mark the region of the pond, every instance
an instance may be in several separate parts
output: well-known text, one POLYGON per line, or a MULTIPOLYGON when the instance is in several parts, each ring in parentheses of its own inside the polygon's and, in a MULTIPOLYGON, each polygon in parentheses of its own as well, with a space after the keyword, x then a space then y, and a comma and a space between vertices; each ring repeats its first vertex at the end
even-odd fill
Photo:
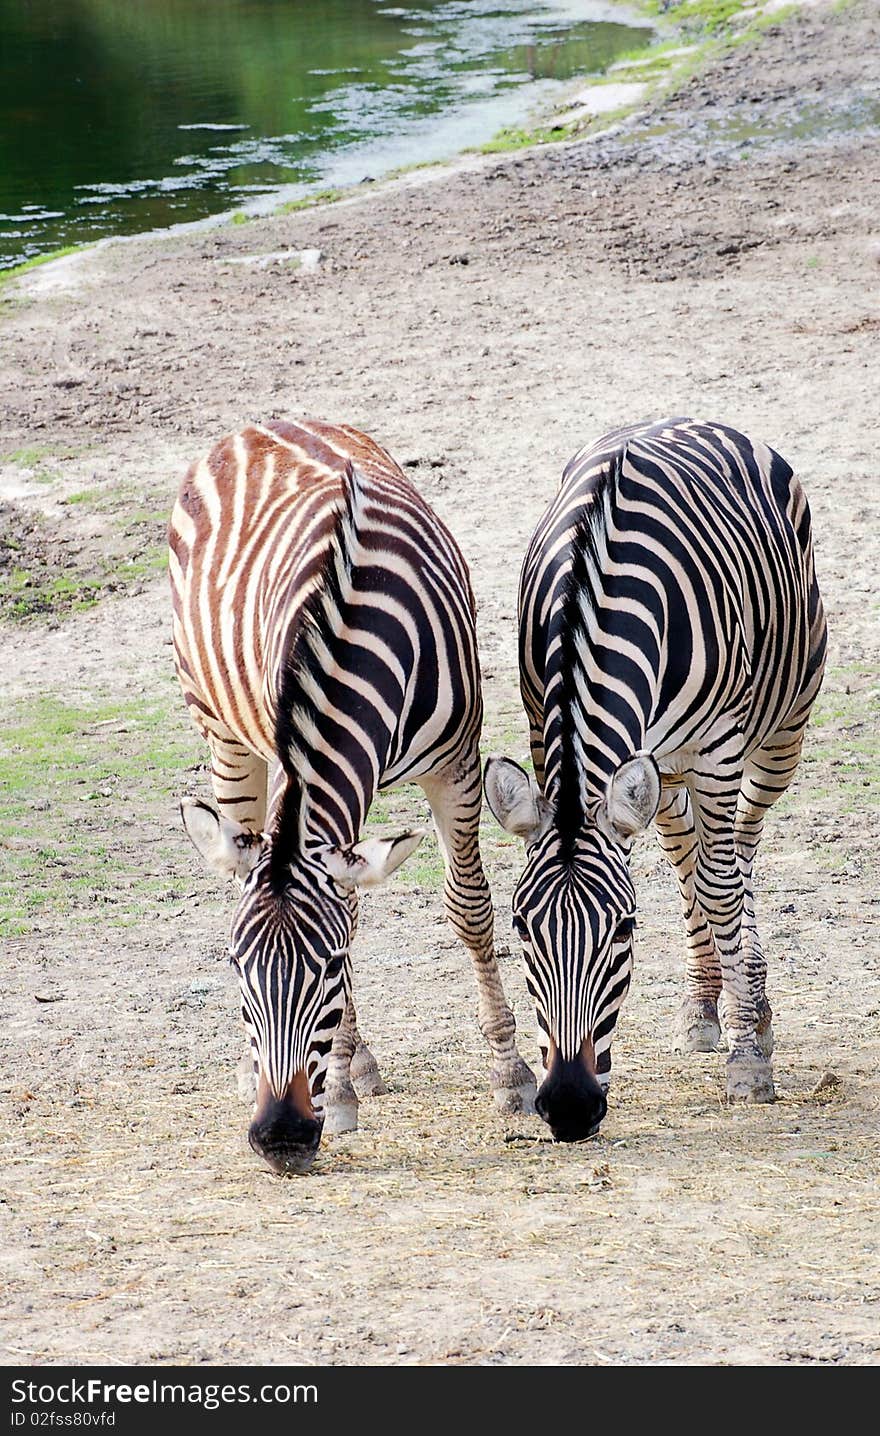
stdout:
POLYGON ((577 74, 601 71, 620 54, 647 43, 647 22, 620 6, 607 3, 536 3, 530 0, 416 0, 399 7, 376 0, 16 0, 0 0, 0 268, 73 243, 167 226, 235 209, 253 209, 320 189, 379 176, 398 166, 441 159, 515 124, 577 74))

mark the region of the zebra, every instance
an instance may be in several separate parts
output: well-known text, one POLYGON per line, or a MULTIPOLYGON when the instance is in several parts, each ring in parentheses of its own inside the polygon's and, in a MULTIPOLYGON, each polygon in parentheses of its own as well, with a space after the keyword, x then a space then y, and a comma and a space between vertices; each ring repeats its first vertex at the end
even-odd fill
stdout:
POLYGON ((485 798, 502 827, 526 840, 526 865, 513 896, 513 923, 523 945, 528 990, 535 1004, 544 1074, 535 1105, 558 1141, 594 1136, 607 1110, 613 1032, 632 977, 635 895, 628 862, 634 836, 655 820, 660 844, 678 879, 687 939, 686 995, 679 1014, 678 1044, 685 1050, 711 1051, 725 1030, 728 1047, 726 1089, 729 1100, 773 1101, 771 1009, 765 993, 766 964, 755 918, 752 874, 766 812, 789 785, 799 760, 806 722, 822 681, 827 629, 814 569, 809 508, 801 485, 784 458, 723 424, 672 418, 616 429, 573 456, 529 544, 519 581, 521 695, 529 724, 534 778, 509 758, 491 757, 484 774, 485 798))
POLYGON ((251 1045, 257 1097, 248 1138, 276 1173, 307 1172, 324 1132, 356 1129, 358 1096, 384 1090, 373 1056, 360 1038, 352 995, 350 948, 357 924, 356 888, 382 882, 416 849, 425 829, 360 839, 375 793, 412 779, 421 785, 430 806, 444 862, 445 914, 472 958, 478 986, 480 1027, 492 1053, 491 1085, 503 1111, 531 1109, 536 1080, 515 1046, 515 1024, 495 961, 493 907, 479 852, 481 694, 473 599, 467 566, 453 538, 388 453, 357 429, 309 420, 249 424, 188 469, 168 525, 175 665, 189 713, 209 747, 215 808, 191 796, 180 804, 184 828, 209 866, 241 887, 231 929, 230 954, 240 979, 241 1011, 251 1045))

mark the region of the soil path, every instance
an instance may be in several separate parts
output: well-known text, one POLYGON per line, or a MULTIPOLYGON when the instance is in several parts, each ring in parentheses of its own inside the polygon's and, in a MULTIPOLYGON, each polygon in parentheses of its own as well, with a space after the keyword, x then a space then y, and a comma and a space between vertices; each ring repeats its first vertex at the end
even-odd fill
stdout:
MULTIPOLYGON (((325 209, 106 247, 22 279, 2 319, 0 364, 10 524, 44 513, 49 561, 84 563, 109 541, 108 515, 147 502, 166 508, 186 462, 245 419, 311 413, 366 428, 397 456, 456 533, 473 568, 486 684, 486 746, 526 754, 515 676, 515 589, 522 550, 569 454, 611 425, 672 412, 721 419, 773 444, 799 469, 810 498, 831 634, 830 670, 798 786, 769 825, 758 884, 776 1014, 778 1104, 749 1110, 724 1106, 722 1056, 675 1056, 670 1037, 683 968, 677 901, 658 849, 645 840, 633 858, 640 903, 636 977, 615 1047, 615 1088, 600 1138, 574 1149, 550 1144, 536 1119, 508 1122, 491 1110, 470 972, 443 920, 436 882, 418 873, 367 899, 356 965, 363 1024, 392 1090, 363 1106, 359 1133, 325 1142, 312 1178, 284 1183, 262 1170, 248 1149, 232 1074, 240 1049, 235 988, 222 958, 230 900, 196 869, 178 827, 171 789, 204 790, 203 758, 172 688, 165 584, 158 578, 66 619, 0 627, 4 712, 20 715, 38 692, 69 705, 116 704, 100 748, 131 757, 136 712, 162 711, 162 740, 184 756, 160 795, 131 775, 94 792, 73 784, 56 822, 70 853, 68 895, 3 947, 1 1357, 8 1363, 875 1364, 880 1348, 878 1214, 877 706, 877 341, 880 8, 862 0, 842 10, 812 6, 721 61, 612 137, 466 163, 440 180, 408 179, 325 209), (83 894, 76 875, 105 848, 112 892, 83 894), (322 251, 317 268, 235 262, 291 249, 322 251), (54 455, 55 482, 40 490, 21 455, 31 445, 54 455), (90 485, 108 500, 103 512, 61 502, 90 485)), ((503 946, 520 854, 486 824, 486 850, 503 946)), ((515 954, 502 963, 528 1057, 535 1058, 534 1026, 515 954)), ((39 780, 5 849, 33 856, 29 824, 47 820, 39 780)), ((387 807, 389 820, 419 806, 404 792, 387 807)))

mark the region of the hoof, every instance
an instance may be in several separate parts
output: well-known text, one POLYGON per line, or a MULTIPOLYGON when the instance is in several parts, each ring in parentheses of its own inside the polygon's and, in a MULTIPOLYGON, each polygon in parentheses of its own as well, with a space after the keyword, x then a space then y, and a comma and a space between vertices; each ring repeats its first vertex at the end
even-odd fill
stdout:
POLYGON ((350 1063, 350 1076, 358 1098, 385 1095, 388 1089, 381 1076, 375 1059, 367 1047, 362 1044, 356 1050, 350 1063))
POLYGON ((687 1001, 681 1004, 677 1021, 675 1046, 677 1050, 685 1052, 712 1052, 717 1049, 721 1035, 721 1028, 715 1003, 709 1000, 698 1002, 687 1001))
POLYGON ((536 1112, 535 1099, 537 1091, 537 1084, 533 1072, 521 1058, 508 1068, 492 1070, 490 1076, 495 1104, 501 1112, 510 1115, 519 1113, 527 1114, 536 1112))
POLYGON ((749 1053, 731 1054, 726 1065, 727 1097, 730 1102, 771 1103, 776 1099, 771 1065, 757 1051, 755 1055, 749 1053))
POLYGON ((328 1105, 325 1110, 323 1130, 325 1135, 337 1135, 358 1130, 358 1108, 357 1103, 345 1102, 339 1102, 328 1105))
POLYGON ((495 1088, 493 1092, 494 1100, 499 1111, 507 1115, 522 1114, 532 1114, 536 1112, 535 1102, 537 1087, 534 1082, 517 1088, 495 1088))

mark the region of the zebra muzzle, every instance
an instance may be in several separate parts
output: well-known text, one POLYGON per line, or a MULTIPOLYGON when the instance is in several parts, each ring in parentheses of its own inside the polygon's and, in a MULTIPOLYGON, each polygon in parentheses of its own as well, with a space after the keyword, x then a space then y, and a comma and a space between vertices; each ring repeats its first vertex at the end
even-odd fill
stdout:
MULTIPOLYGON (((553 1044, 545 1079, 537 1094, 535 1104, 537 1112, 550 1127, 555 1140, 561 1142, 576 1142, 586 1140, 596 1134, 607 1110, 607 1100, 604 1089, 591 1069, 584 1049, 573 1059, 563 1059, 553 1044)), ((584 1048, 589 1047, 589 1057, 593 1056, 591 1044, 585 1043, 584 1048)))
POLYGON ((281 1098, 273 1094, 262 1076, 259 1081, 255 1113, 248 1132, 249 1145, 278 1175, 303 1175, 310 1169, 319 1146, 324 1120, 316 1117, 313 1111, 305 1073, 297 1073, 281 1098))

